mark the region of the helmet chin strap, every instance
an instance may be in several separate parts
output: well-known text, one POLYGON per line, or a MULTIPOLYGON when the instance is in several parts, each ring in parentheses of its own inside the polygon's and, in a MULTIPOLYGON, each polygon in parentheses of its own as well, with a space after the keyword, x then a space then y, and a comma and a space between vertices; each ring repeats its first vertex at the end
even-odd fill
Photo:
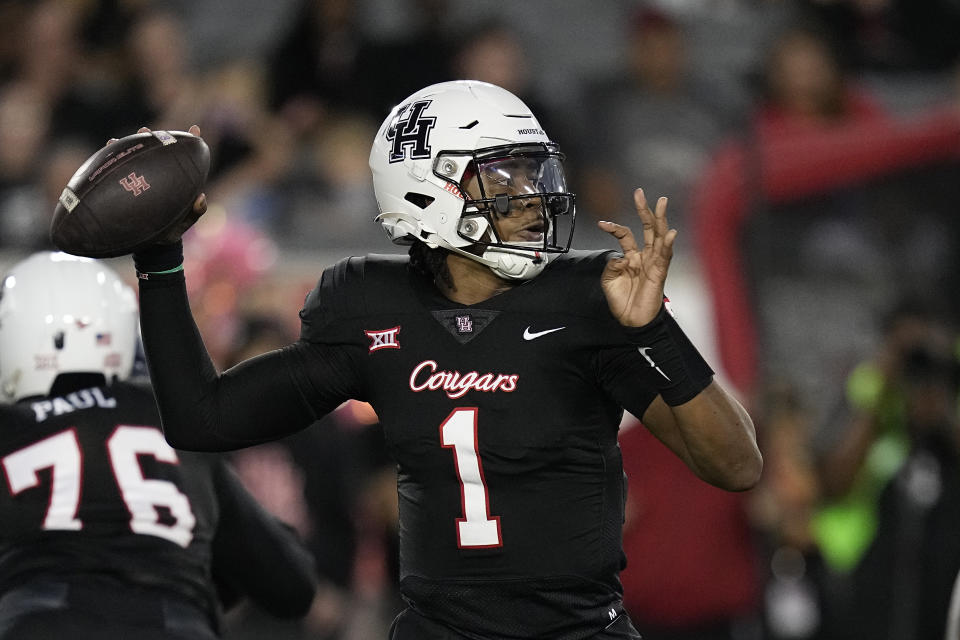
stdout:
POLYGON ((425 238, 421 237, 422 241, 432 248, 439 246, 487 266, 497 275, 507 280, 526 280, 534 277, 543 271, 549 261, 551 254, 541 251, 541 243, 516 243, 531 245, 529 249, 524 249, 488 246, 481 255, 469 252, 463 248, 454 246, 435 233, 427 233, 425 238))
POLYGON ((483 254, 483 262, 494 271, 497 275, 509 280, 526 280, 534 277, 541 273, 548 263, 548 254, 540 251, 508 249, 497 247, 487 249, 483 254))

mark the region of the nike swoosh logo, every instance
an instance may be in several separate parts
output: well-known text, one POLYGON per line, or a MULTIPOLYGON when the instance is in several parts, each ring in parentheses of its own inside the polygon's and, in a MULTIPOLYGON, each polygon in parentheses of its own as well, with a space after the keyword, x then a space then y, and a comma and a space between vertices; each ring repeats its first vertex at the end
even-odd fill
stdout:
POLYGON ((651 357, 647 353, 652 347, 639 347, 638 350, 642 357, 650 364, 651 368, 653 368, 664 377, 668 381, 672 381, 660 368, 651 357))
POLYGON ((532 340, 551 333, 565 329, 567 327, 559 327, 536 332, 531 332, 529 326, 524 330, 523 337, 526 341, 532 340))

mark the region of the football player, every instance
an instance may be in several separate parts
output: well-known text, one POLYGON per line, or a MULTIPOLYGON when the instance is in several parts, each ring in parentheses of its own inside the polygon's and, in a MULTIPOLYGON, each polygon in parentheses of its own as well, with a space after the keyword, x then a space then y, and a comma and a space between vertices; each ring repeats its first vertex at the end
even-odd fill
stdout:
POLYGON ((302 333, 295 343, 218 373, 209 359, 190 313, 182 265, 182 246, 175 238, 136 253, 145 347, 168 440, 176 447, 203 450, 238 448, 279 437, 306 426, 350 398, 368 401, 377 413, 398 469, 401 591, 410 606, 397 617, 390 632, 392 640, 526 638, 568 640, 640 637, 623 610, 620 580, 624 482, 617 433, 624 408, 635 415, 703 480, 729 490, 746 490, 758 482, 762 461, 750 416, 723 387, 669 312, 663 290, 676 233, 668 228, 665 197, 651 209, 641 189, 633 196, 643 231, 637 239, 628 227, 601 221, 620 251, 570 251, 576 200, 567 188, 562 155, 521 99, 498 87, 473 80, 430 85, 397 104, 379 129, 369 154, 381 225, 395 242, 409 246, 409 255, 352 256, 326 269, 301 310, 302 333))
POLYGON ((0 492, 0 638, 5 640, 122 638, 203 640, 217 638, 222 608, 246 596, 275 615, 290 617, 304 614, 312 601, 316 580, 312 559, 289 528, 264 512, 218 456, 176 451, 165 441, 150 385, 130 380, 137 343, 137 303, 134 292, 104 262, 41 251, 14 265, 3 279, 0 297, 0 462, 4 487, 0 492))

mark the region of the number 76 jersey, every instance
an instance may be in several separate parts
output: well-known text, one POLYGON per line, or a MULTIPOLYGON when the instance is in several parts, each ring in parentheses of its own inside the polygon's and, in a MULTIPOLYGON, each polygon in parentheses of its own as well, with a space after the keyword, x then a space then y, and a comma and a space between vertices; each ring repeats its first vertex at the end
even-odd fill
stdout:
POLYGON ((39 575, 113 575, 131 584, 144 583, 173 590, 214 609, 215 601, 209 582, 210 547, 219 512, 214 486, 215 464, 213 457, 173 450, 165 440, 151 389, 139 384, 117 382, 111 385, 67 390, 55 396, 26 399, 16 404, 0 406, 0 483, 5 485, 0 494, 0 594, 39 575))
POLYGON ((599 282, 608 253, 572 253, 556 258, 542 274, 480 304, 468 306, 449 301, 428 281, 408 270, 406 257, 370 256, 345 260, 327 270, 302 310, 301 344, 308 343, 317 357, 304 356, 301 385, 319 413, 346 396, 370 402, 380 419, 388 446, 398 465, 401 587, 419 607, 458 606, 457 613, 432 612, 455 625, 474 629, 513 593, 537 592, 544 603, 556 594, 584 593, 585 603, 555 602, 558 607, 570 610, 601 608, 621 591, 617 575, 622 565, 621 533, 625 488, 617 436, 623 408, 641 416, 657 392, 650 379, 650 367, 610 313, 599 282), (460 611, 469 598, 476 599, 476 611, 460 611))

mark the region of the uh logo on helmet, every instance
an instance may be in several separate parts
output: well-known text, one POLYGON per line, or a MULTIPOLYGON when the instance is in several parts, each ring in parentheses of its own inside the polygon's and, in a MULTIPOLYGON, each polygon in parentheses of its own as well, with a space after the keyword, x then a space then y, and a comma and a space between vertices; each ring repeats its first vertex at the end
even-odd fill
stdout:
POLYGON ((429 159, 431 151, 429 144, 429 133, 436 123, 436 117, 428 117, 423 115, 424 110, 431 104, 432 100, 422 100, 409 104, 404 104, 398 108, 387 129, 386 138, 393 143, 389 155, 389 162, 393 163, 402 161, 409 157, 413 159, 429 159))
POLYGON ((453 81, 435 84, 418 91, 396 106, 383 122, 374 141, 369 158, 379 210, 378 220, 392 241, 400 245, 420 241, 432 248, 443 247, 487 266, 506 279, 528 279, 542 272, 551 255, 568 251, 575 219, 574 195, 567 191, 561 155, 556 144, 550 141, 531 110, 515 95, 495 85, 476 81, 453 81), (521 198, 539 205, 544 229, 542 242, 507 242, 498 237, 491 217, 496 210, 505 215, 510 198, 521 198), (522 165, 525 183, 530 185, 524 195, 497 198, 481 175, 509 172, 522 165), (477 176, 480 194, 467 194, 465 177, 477 176))

